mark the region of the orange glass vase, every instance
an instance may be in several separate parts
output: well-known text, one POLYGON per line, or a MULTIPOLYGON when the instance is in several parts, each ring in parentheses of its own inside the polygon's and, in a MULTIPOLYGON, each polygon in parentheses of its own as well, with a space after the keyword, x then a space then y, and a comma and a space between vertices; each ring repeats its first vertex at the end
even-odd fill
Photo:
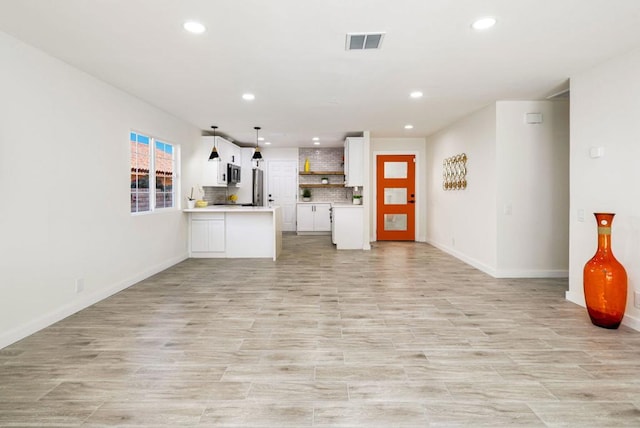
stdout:
POLYGON ((611 247, 611 226, 615 213, 594 213, 598 226, 598 247, 594 256, 586 263, 583 273, 583 285, 587 310, 593 324, 600 327, 611 329, 618 328, 624 316, 627 299, 627 275, 624 267, 613 255, 611 247))

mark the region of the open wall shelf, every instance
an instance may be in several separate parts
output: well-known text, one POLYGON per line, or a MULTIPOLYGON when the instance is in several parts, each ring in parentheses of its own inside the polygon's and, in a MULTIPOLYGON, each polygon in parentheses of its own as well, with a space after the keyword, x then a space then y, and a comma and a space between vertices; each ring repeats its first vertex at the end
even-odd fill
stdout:
POLYGON ((341 184, 321 184, 315 183, 313 184, 299 184, 300 189, 301 188, 343 188, 345 187, 343 183, 341 184))
POLYGON ((300 170, 299 175, 312 175, 319 176, 338 175, 344 175, 344 171, 301 171, 300 170))

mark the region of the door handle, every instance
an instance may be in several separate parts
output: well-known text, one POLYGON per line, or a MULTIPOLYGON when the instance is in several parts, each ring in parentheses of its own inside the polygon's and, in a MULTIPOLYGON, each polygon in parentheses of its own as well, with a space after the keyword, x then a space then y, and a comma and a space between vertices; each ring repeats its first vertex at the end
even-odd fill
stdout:
POLYGON ((415 200, 412 200, 408 201, 408 203, 414 204, 415 202, 415 200))

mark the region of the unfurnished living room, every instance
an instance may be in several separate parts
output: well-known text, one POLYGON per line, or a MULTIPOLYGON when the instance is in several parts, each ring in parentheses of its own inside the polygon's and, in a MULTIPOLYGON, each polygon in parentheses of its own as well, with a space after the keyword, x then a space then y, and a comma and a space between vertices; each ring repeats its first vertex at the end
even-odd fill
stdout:
POLYGON ((640 3, 636 0, 398 0, 308 1, 156 0, 4 0, 0 2, 0 175, 5 194, 0 224, 0 426, 129 427, 446 427, 453 426, 602 427, 640 426, 640 200, 638 196, 640 145, 640 3))

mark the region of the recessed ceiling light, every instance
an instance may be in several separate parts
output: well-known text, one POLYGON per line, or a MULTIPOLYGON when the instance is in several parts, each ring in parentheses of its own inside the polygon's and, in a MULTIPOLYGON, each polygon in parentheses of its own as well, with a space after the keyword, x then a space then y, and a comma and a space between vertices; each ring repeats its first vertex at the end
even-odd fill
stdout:
POLYGON ((403 127, 406 129, 413 129, 413 125, 409 124, 408 124, 403 127))
POLYGON ((318 141, 316 141, 312 144, 316 145, 320 145, 320 142, 318 141))
POLYGON ((259 137, 258 140, 259 141, 264 141, 264 138, 263 137, 259 137))
POLYGON ((271 145, 271 142, 266 142, 263 144, 267 145, 271 145))
POLYGON ((473 29, 478 30, 485 30, 490 28, 494 26, 497 22, 495 18, 493 17, 483 17, 473 22, 472 27, 473 29))
POLYGON ((319 137, 313 137, 312 140, 315 141, 319 141, 319 137))
POLYGON ((424 94, 420 91, 413 91, 415 92, 411 92, 410 95, 411 98, 421 98, 423 95, 424 94))
POLYGON ((183 24, 183 28, 187 31, 196 34, 200 34, 204 32, 205 32, 206 28, 204 25, 198 22, 194 21, 188 21, 183 24))
POLYGON ((242 98, 245 100, 250 101, 255 99, 255 95, 250 93, 246 93, 242 95, 242 98))

